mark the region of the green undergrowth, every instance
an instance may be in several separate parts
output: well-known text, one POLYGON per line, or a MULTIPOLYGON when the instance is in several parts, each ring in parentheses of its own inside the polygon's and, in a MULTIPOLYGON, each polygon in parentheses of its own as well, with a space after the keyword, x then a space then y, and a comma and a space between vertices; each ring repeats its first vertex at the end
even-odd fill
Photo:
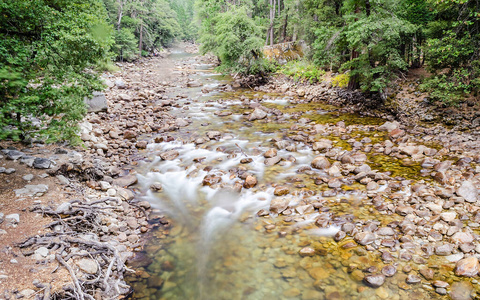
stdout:
POLYGON ((313 64, 309 62, 305 61, 291 61, 286 64, 280 67, 277 71, 277 73, 283 74, 287 76, 292 77, 295 81, 306 82, 314 83, 322 81, 325 74, 325 71, 319 68, 313 64))

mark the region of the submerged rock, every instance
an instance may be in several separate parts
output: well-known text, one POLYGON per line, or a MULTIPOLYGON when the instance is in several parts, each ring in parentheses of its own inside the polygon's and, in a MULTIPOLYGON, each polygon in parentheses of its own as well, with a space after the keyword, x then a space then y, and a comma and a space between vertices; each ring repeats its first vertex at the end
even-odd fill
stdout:
POLYGON ((383 285, 385 281, 385 276, 381 274, 376 274, 374 275, 368 275, 363 278, 364 282, 368 285, 375 288, 379 287, 383 285))

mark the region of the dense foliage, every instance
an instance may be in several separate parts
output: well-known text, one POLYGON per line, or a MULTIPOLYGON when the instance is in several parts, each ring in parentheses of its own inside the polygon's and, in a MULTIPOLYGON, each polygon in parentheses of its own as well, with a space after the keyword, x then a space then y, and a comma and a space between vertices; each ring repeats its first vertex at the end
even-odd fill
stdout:
MULTIPOLYGON (((471 0, 262 0, 224 1, 220 0, 197 0, 198 14, 201 23, 200 39, 204 44, 204 51, 212 51, 219 56, 225 69, 250 72, 254 69, 245 68, 245 62, 262 61, 261 55, 257 55, 260 44, 243 41, 263 39, 265 45, 303 39, 311 49, 308 57, 321 69, 349 73, 342 78, 349 78, 348 88, 353 89, 360 88, 364 91, 385 95, 392 80, 406 73, 409 68, 417 68, 425 65, 433 74, 426 82, 424 88, 431 90, 434 98, 445 101, 455 101, 468 94, 478 92, 480 85, 478 77, 480 68, 479 53, 480 46, 479 17, 479 2, 471 0), (237 30, 235 26, 245 26, 241 44, 231 39, 221 40, 220 36, 234 34, 237 30), (228 17, 235 12, 235 25, 228 17), (232 28, 231 33, 225 28, 232 28)), ((284 72, 292 72, 286 67, 284 72)))
POLYGON ((100 87, 100 83, 89 69, 96 61, 105 57, 111 44, 110 30, 105 21, 105 10, 100 0, 11 0, 13 1, 0 1, 0 139, 9 138, 18 140, 28 136, 41 137, 50 141, 73 138, 75 134, 76 123, 81 120, 86 110, 83 100, 91 91, 100 87))

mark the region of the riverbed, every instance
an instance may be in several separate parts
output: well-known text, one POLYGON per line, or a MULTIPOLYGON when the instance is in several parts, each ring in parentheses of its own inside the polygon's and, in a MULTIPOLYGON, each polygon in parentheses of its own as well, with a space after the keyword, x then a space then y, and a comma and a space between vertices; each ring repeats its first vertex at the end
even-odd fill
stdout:
POLYGON ((479 289, 477 280, 458 273, 458 263, 468 257, 478 257, 478 224, 475 218, 478 207, 458 191, 466 181, 478 183, 478 164, 474 159, 463 165, 443 162, 457 159, 442 152, 442 145, 425 142, 409 136, 405 127, 382 119, 344 113, 337 107, 276 91, 256 90, 232 87, 232 78, 215 73, 212 65, 203 62, 195 55, 176 50, 169 56, 176 64, 175 72, 188 73, 188 86, 173 86, 167 94, 177 102, 170 112, 181 120, 178 130, 158 135, 144 152, 148 159, 137 167, 138 187, 157 211, 151 222, 157 227, 149 236, 143 251, 133 263, 137 274, 129 279, 134 288, 133 299, 459 299, 468 299, 479 289), (462 172, 472 172, 471 176, 459 177, 462 172))

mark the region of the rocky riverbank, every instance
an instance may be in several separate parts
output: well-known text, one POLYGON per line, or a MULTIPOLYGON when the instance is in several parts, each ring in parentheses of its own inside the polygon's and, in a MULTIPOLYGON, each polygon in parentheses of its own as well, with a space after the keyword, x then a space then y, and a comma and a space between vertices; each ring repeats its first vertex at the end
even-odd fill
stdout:
POLYGON ((139 237, 149 229, 150 203, 138 199, 138 191, 131 187, 138 181, 133 169, 138 161, 144 159, 143 152, 154 134, 174 130, 186 124, 167 113, 175 105, 175 100, 165 95, 165 90, 181 81, 182 73, 176 73, 172 62, 164 57, 165 53, 161 56, 135 63, 118 64, 121 71, 103 76, 108 87, 105 92, 106 100, 101 94, 93 113, 88 114, 81 126, 81 139, 85 142, 82 147, 47 146, 42 144, 24 145, 6 142, 1 142, 0 171, 1 192, 0 199, 0 248, 4 256, 0 261, 0 299, 36 298, 43 299, 70 297, 78 299, 97 299, 114 298, 131 293, 131 289, 123 280, 124 274, 130 270, 125 266, 125 261, 143 246, 139 237))

